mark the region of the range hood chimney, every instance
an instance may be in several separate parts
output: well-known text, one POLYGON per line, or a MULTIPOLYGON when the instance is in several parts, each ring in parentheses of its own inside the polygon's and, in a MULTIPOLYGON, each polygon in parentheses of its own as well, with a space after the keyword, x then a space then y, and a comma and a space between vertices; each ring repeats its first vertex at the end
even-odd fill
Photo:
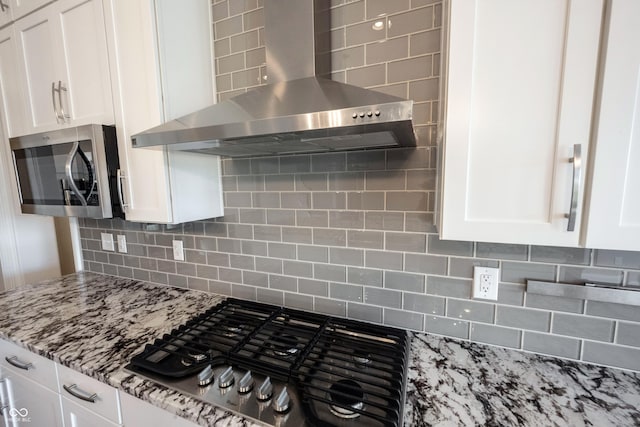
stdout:
POLYGON ((264 0, 265 38, 268 84, 254 88, 243 94, 132 136, 133 147, 145 147, 165 145, 171 150, 189 151, 229 157, 252 157, 272 155, 322 152, 385 147, 416 146, 416 141, 412 124, 413 101, 330 80, 330 0, 264 0))

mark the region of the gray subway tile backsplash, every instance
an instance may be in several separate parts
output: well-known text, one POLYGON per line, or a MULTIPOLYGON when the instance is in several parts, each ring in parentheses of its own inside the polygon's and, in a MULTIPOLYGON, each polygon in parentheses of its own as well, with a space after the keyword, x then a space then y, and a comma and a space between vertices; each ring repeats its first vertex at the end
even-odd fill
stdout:
POLYGON ((498 259, 517 260, 527 261, 528 256, 528 251, 529 247, 525 245, 506 244, 496 243, 476 242, 476 254, 478 257, 498 259))
POLYGON ((556 311, 576 313, 583 313, 585 300, 535 294, 526 294, 526 299, 525 306, 532 308, 537 308, 556 311))
POLYGON ((501 327, 487 324, 477 323, 472 323, 470 330, 470 340, 505 347, 516 348, 520 348, 522 332, 521 330, 501 327))
POLYGON ((556 271, 557 267, 553 265, 518 262, 502 262, 501 280, 505 282, 518 283, 524 283, 528 280, 555 281, 556 271))
POLYGON ((588 301, 585 313, 589 315, 613 319, 616 319, 640 322, 640 310, 637 306, 604 302, 596 301, 588 301))
POLYGON ((623 272, 615 270, 596 268, 563 266, 560 266, 559 279, 560 282, 577 284, 592 283, 602 283, 616 285, 622 285, 623 281, 623 272))
POLYGON ((549 312, 538 310, 534 310, 516 307, 504 306, 498 306, 496 312, 496 324, 521 329, 545 332, 549 331, 550 325, 550 320, 551 316, 549 312))
POLYGON ((474 321, 478 322, 493 323, 494 319, 494 305, 486 303, 466 300, 449 299, 447 304, 446 315, 453 318, 474 321))
POLYGON ((523 349, 537 353, 545 354, 578 360, 580 352, 580 341, 576 339, 532 332, 528 331, 525 331, 523 341, 523 349))
MULTIPOLYGON (((253 300, 530 351, 639 370, 640 315, 636 306, 527 294, 526 279, 576 282, 593 281, 640 286, 640 252, 630 252, 439 240, 435 226, 438 96, 442 6, 440 1, 406 0, 365 0, 332 6, 334 63, 333 78, 415 100, 414 121, 417 138, 417 148, 385 149, 222 160, 225 217, 170 226, 87 219, 80 220, 85 269, 158 283, 203 290, 253 300), (498 302, 471 300, 471 280, 474 264, 501 268, 498 302), (125 255, 100 250, 100 232, 127 235, 129 253, 125 255), (184 240, 186 262, 173 261, 172 239, 184 240), (371 25, 381 12, 393 25, 386 31, 373 31, 371 25)), ((232 85, 250 85, 254 76, 264 58, 262 8, 257 1, 219 2, 213 8, 219 99, 245 91, 232 85)))
POLYGON ((402 292, 392 290, 376 288, 365 286, 364 289, 364 302, 371 305, 395 308, 402 308, 402 292))
POLYGON ((424 331, 437 334, 465 339, 469 339, 469 322, 461 320, 435 316, 426 315, 425 318, 425 324, 424 331))
POLYGON ((618 268, 640 269, 640 252, 605 250, 595 250, 594 265, 598 266, 618 268))
POLYGON ((589 265, 591 256, 591 249, 558 247, 540 246, 531 246, 531 261, 536 262, 547 262, 559 264, 568 264, 589 265))
POLYGON ((363 304, 348 302, 347 305, 347 316, 354 319, 377 323, 382 323, 382 314, 383 310, 381 307, 371 306, 363 304))
POLYGON ((585 341, 583 351, 583 355, 582 359, 588 362, 605 365, 618 367, 640 371, 640 349, 618 346, 602 343, 585 341))
POLYGON ((623 322, 619 322, 617 328, 617 334, 616 343, 626 345, 640 347, 640 325, 632 323, 623 322))
POLYGON ((384 319, 383 321, 386 325, 409 329, 412 330, 422 331, 423 329, 424 315, 405 311, 388 308, 385 308, 383 312, 384 319))
POLYGON ((553 317, 552 327, 551 331, 555 334, 564 335, 598 341, 612 342, 613 338, 615 325, 614 321, 597 318, 564 314, 560 313, 555 313, 553 317))

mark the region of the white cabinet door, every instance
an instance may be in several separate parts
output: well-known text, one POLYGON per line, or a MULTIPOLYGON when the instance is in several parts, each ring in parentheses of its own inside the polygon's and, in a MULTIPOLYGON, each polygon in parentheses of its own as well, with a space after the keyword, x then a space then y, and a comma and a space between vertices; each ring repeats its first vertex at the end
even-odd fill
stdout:
POLYGON ((4 4, 8 4, 12 11, 13 15, 13 19, 16 20, 25 15, 49 3, 54 0, 2 0, 4 4))
POLYGON ((15 26, 23 84, 28 120, 26 133, 40 132, 68 125, 79 125, 92 123, 113 124, 113 114, 107 48, 101 0, 60 0, 16 22, 15 26))
POLYGON ((150 149, 133 149, 131 142, 131 135, 212 104, 214 100, 213 77, 211 63, 210 2, 206 0, 178 2, 164 0, 127 2, 111 0, 105 9, 108 35, 120 164, 124 176, 123 183, 126 219, 130 221, 162 223, 178 223, 221 216, 223 211, 219 161, 217 157, 180 152, 170 153, 162 147, 150 149))
POLYGON ((25 133, 31 133, 38 129, 51 129, 59 125, 60 119, 57 104, 59 100, 54 90, 58 82, 58 76, 56 60, 55 23, 49 10, 43 9, 18 21, 14 25, 18 50, 18 63, 27 111, 27 120, 25 133))
POLYGON ((59 394, 44 387, 8 369, 2 368, 2 374, 6 400, 4 404, 8 406, 8 410, 3 413, 9 416, 5 420, 9 425, 14 426, 30 425, 37 426, 62 427, 63 425, 60 398, 59 394))
POLYGON ((616 0, 611 6, 601 79, 600 107, 595 135, 595 148, 588 224, 586 228, 586 247, 625 250, 640 250, 640 148, 640 50, 637 43, 640 38, 640 3, 636 0, 616 0))
POLYGON ((183 427, 196 427, 196 424, 183 418, 177 416, 125 393, 120 393, 123 422, 125 427, 134 426, 160 426, 183 427))
POLYGON ((12 10, 11 6, 8 2, 8 0, 0 0, 0 27, 1 27, 7 24, 12 21, 12 10))
POLYGON ((62 403, 63 415, 65 427, 115 427, 121 425, 110 421, 80 406, 66 398, 62 397, 62 403))
MULTIPOLYGON (((569 213, 572 194, 574 144, 581 144, 582 166, 586 165, 596 75, 603 0, 525 0, 516 2, 509 0, 450 0, 449 9, 447 80, 445 84, 442 175, 440 213, 440 232, 443 239, 577 246, 582 215, 578 208, 574 232, 567 231, 568 220, 564 216, 569 213)), ((583 184, 577 190, 577 207, 581 206, 583 190, 583 184)))
POLYGON ((56 11, 56 20, 59 24, 59 46, 56 52, 64 61, 62 80, 67 84, 67 97, 62 97, 64 111, 68 113, 74 125, 94 123, 105 124, 113 124, 113 109, 106 37, 104 29, 104 19, 102 2, 98 0, 61 0, 54 4, 56 11))
POLYGON ((1 102, 0 109, 0 115, 4 118, 5 132, 7 137, 15 136, 21 133, 24 127, 25 113, 22 101, 22 95, 20 85, 16 83, 21 80, 16 66, 17 56, 14 33, 12 27, 8 27, 0 30, 0 98, 1 102))

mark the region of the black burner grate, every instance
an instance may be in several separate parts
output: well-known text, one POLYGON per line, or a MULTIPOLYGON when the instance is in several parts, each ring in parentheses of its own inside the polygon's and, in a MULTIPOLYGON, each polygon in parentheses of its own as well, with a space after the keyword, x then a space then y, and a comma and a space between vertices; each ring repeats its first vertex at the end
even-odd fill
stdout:
POLYGON ((404 381, 408 348, 408 340, 406 332, 389 328, 344 320, 332 319, 322 331, 298 370, 298 378, 305 411, 308 417, 317 420, 315 425, 326 426, 336 425, 336 417, 346 420, 358 418, 360 425, 375 426, 398 426, 402 417, 404 381))

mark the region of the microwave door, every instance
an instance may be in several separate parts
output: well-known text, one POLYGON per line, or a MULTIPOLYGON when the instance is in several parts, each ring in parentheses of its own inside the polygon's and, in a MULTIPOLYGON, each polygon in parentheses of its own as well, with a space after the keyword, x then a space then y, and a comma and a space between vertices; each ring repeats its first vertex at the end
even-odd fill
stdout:
POLYGON ((48 146, 34 147, 14 150, 14 159, 22 204, 29 205, 59 206, 65 204, 65 198, 68 198, 68 185, 64 169, 71 144, 59 144, 48 146))

